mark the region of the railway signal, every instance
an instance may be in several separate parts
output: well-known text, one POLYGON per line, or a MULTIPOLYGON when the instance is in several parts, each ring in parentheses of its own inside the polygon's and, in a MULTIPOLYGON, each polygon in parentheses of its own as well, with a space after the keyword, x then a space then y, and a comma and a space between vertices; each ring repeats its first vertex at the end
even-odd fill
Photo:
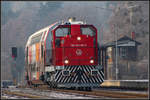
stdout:
POLYGON ((12 57, 13 59, 17 58, 17 47, 12 47, 12 57))

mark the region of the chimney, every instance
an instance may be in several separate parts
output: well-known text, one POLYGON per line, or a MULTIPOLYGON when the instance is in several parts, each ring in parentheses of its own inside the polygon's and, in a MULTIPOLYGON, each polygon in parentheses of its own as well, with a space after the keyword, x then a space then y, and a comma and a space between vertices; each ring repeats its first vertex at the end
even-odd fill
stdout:
POLYGON ((131 32, 131 37, 134 41, 135 37, 135 32, 131 32))

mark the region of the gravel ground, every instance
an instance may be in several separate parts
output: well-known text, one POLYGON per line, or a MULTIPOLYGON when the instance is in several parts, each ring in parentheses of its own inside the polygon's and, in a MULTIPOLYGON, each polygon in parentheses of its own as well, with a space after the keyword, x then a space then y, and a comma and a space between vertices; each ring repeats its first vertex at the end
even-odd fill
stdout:
MULTIPOLYGON (((46 90, 36 90, 28 88, 24 89, 25 88, 17 88, 11 89, 7 88, 9 89, 5 89, 8 90, 12 92, 20 92, 30 94, 44 97, 46 99, 94 99, 97 97, 86 96, 78 94, 67 93, 67 94, 62 92, 58 92, 46 90)), ((2 94, 2 97, 12 99, 27 99, 29 98, 22 97, 11 95, 2 94)))
POLYGON ((130 93, 138 93, 145 94, 149 92, 150 91, 143 90, 139 91, 141 90, 135 90, 123 89, 117 89, 113 88, 115 89, 109 88, 95 88, 92 90, 105 90, 114 91, 118 91, 130 93))

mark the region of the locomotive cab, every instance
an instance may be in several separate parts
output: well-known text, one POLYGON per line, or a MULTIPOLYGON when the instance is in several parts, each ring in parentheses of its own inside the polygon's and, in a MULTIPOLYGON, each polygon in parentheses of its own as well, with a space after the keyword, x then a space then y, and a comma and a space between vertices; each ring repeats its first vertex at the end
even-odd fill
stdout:
POLYGON ((54 61, 54 65, 58 66, 63 65, 97 65, 97 54, 96 56, 97 50, 97 32, 96 28, 92 25, 88 25, 80 24, 82 25, 76 24, 72 24, 68 25, 60 25, 56 28, 53 30, 53 34, 54 42, 53 40, 54 55, 56 59, 54 61))

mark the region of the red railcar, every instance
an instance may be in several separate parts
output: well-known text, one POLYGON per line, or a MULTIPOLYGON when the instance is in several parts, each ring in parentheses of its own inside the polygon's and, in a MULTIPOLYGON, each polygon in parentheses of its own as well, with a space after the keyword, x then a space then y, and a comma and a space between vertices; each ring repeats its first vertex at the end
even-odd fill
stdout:
POLYGON ((69 21, 64 23, 60 22, 57 22, 49 26, 38 31, 30 36, 27 42, 25 50, 26 52, 26 75, 28 80, 32 83, 35 81, 41 80, 45 82, 51 86, 66 87, 87 87, 100 86, 104 79, 104 75, 103 68, 100 64, 99 66, 98 54, 97 31, 97 29, 92 25, 86 24, 81 21, 69 21))

